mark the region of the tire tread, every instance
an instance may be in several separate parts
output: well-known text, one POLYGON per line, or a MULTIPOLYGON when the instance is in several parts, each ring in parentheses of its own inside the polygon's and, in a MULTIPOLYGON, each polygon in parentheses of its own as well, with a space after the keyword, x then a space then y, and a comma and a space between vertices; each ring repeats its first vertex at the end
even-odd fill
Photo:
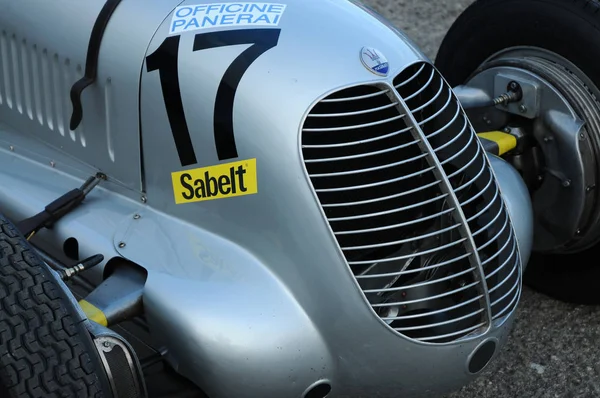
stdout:
POLYGON ((101 384, 84 340, 85 327, 48 268, 32 250, 10 221, 0 215, 0 396, 7 394, 11 398, 52 398, 57 397, 98 398, 103 397, 101 384))

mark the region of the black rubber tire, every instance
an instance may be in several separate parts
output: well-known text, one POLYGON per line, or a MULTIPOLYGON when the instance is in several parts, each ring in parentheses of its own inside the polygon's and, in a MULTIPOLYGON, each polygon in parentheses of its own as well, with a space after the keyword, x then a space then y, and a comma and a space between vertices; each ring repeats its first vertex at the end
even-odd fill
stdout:
POLYGON ((67 295, 49 269, 41 260, 13 224, 0 214, 0 398, 91 398, 110 398, 106 393, 107 379, 96 350, 81 318, 67 295))
MULTIPOLYGON (((594 0, 478 0, 466 9, 453 24, 444 38, 435 61, 436 66, 452 86, 463 83, 487 58, 506 48, 520 46, 532 46, 548 50, 560 55, 575 64, 596 86, 600 87, 600 70, 598 61, 600 57, 600 1, 594 0)), ((533 254, 524 275, 525 284, 544 294, 563 301, 580 304, 600 304, 600 291, 597 287, 600 276, 600 264, 596 260, 600 252, 599 246, 574 255, 547 255, 533 254)))

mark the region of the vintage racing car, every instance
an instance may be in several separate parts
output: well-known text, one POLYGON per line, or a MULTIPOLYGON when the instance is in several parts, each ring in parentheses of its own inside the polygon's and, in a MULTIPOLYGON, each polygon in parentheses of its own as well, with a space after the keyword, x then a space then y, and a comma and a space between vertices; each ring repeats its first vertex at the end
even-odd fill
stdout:
MULTIPOLYGON (((101 0, 77 1, 0 0, 0 397, 81 397, 206 396, 210 398, 438 397, 471 381, 499 354, 510 333, 532 250, 532 264, 547 260, 549 253, 578 253, 596 245, 600 235, 596 181, 599 124, 594 58, 598 21, 588 8, 557 1, 510 0, 478 1, 453 25, 434 65, 408 37, 358 0, 283 0, 274 2, 101 0), (559 25, 584 42, 580 53, 546 32, 546 27, 559 25)), ((530 280, 539 282, 543 273, 537 264, 530 280)))

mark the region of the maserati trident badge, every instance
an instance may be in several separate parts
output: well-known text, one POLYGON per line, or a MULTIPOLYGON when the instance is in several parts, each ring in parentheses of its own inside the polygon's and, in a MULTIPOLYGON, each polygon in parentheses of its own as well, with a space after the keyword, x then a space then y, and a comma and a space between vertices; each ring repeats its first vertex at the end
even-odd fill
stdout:
POLYGON ((383 54, 374 48, 368 47, 363 47, 361 50, 360 57, 363 64, 366 68, 377 75, 382 76, 387 76, 389 69, 389 64, 387 60, 383 54))

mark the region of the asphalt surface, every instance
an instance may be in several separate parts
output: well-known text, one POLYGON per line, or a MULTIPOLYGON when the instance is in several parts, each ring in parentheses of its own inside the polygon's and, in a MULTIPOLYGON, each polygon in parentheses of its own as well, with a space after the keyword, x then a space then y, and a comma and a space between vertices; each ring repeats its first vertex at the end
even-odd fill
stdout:
MULTIPOLYGON (((550 299, 525 287, 516 317, 515 326, 508 344, 495 362, 491 363, 481 376, 463 389, 444 398, 488 398, 495 397, 543 398, 600 397, 600 307, 575 306, 550 299)), ((444 35, 459 14, 473 1, 471 0, 363 0, 409 35, 433 61, 444 35)))

